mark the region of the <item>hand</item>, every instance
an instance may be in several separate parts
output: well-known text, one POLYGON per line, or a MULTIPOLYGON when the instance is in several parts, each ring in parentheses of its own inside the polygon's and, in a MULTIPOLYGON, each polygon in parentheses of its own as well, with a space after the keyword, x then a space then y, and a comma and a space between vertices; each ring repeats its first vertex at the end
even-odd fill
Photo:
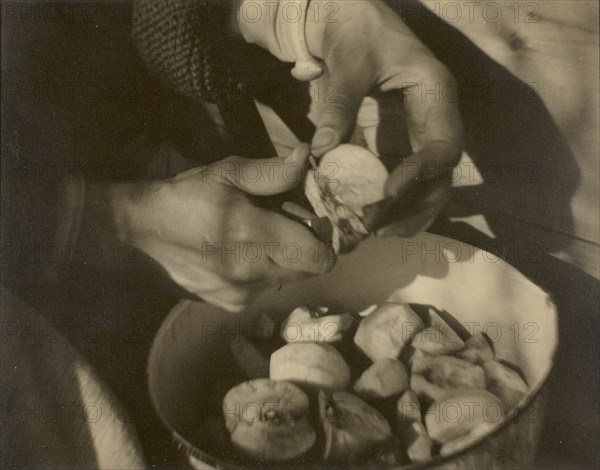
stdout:
POLYGON ((239 157, 231 157, 206 167, 193 169, 165 182, 153 183, 137 197, 133 198, 134 203, 124 211, 120 219, 123 227, 121 238, 135 245, 158 262, 178 285, 211 303, 231 311, 239 311, 265 289, 273 285, 324 272, 332 267, 329 249, 314 237, 308 229, 277 213, 257 207, 252 201, 252 197, 273 195, 290 190, 303 179, 310 147, 305 144, 296 149, 289 157, 261 160, 250 160, 239 157))
POLYGON ((456 90, 453 78, 448 71, 414 35, 397 14, 381 1, 337 1, 338 10, 333 22, 315 22, 307 15, 307 40, 310 52, 325 63, 325 72, 318 80, 318 90, 335 85, 335 93, 329 103, 320 100, 313 105, 318 129, 312 143, 314 155, 320 156, 350 138, 356 123, 364 133, 361 140, 371 151, 384 158, 402 159, 390 175, 385 188, 386 195, 392 195, 415 180, 421 181, 427 187, 421 200, 414 201, 414 210, 398 224, 387 228, 383 232, 409 236, 423 229, 432 221, 446 201, 449 193, 452 169, 460 159, 463 142, 461 119, 456 101, 452 99, 451 92, 456 90), (427 90, 437 90, 437 93, 423 94, 427 90), (407 150, 406 139, 411 145, 407 150))
MULTIPOLYGON (((312 151, 318 157, 352 137, 355 143, 363 144, 386 161, 400 162, 390 175, 385 191, 388 196, 400 191, 410 184, 421 183, 425 186, 420 198, 412 203, 414 210, 403 214, 402 222, 385 230, 402 235, 411 235, 425 228, 434 218, 448 196, 452 169, 459 161, 463 143, 461 117, 452 93, 457 90, 449 72, 415 36, 396 13, 380 0, 346 0, 338 2, 312 0, 306 18, 306 40, 310 54, 322 60, 325 72, 312 86, 318 97, 314 94, 310 117, 318 126, 312 144, 312 151), (356 125, 363 132, 362 136, 351 135, 356 125)), ((239 30, 246 40, 261 45, 282 60, 287 60, 275 37, 276 25, 263 14, 260 21, 247 21, 241 14, 239 30)))

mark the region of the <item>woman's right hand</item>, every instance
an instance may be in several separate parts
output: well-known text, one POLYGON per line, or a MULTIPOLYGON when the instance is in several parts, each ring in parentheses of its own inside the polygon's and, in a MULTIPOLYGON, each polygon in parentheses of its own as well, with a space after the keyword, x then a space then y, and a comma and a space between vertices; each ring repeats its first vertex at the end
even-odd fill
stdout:
POLYGON ((289 156, 262 160, 251 160, 238 157, 231 157, 206 167, 193 169, 164 182, 144 183, 144 189, 136 188, 117 220, 120 240, 134 245, 158 262, 179 286, 209 302, 230 311, 239 311, 265 289, 270 286, 325 272, 334 266, 330 248, 317 239, 307 228, 277 213, 256 206, 252 201, 252 196, 266 196, 284 193, 303 181, 310 146, 303 144, 289 156))

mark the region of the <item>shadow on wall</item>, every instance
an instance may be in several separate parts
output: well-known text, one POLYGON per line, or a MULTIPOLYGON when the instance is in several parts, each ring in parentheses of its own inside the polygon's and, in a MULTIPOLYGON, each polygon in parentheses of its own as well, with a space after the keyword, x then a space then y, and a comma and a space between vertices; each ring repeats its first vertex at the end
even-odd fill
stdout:
MULTIPOLYGON (((535 84, 526 84, 492 59, 454 27, 446 23, 418 2, 388 1, 390 5, 398 12, 406 23, 425 44, 451 71, 458 82, 459 100, 465 129, 466 149, 484 180, 482 185, 456 188, 452 197, 473 210, 461 213, 450 213, 451 216, 483 215, 498 239, 509 239, 536 243, 543 252, 552 252, 566 248, 568 237, 548 236, 548 231, 571 235, 574 227, 571 201, 580 181, 580 170, 569 147, 535 88, 535 84), (525 229, 514 224, 507 225, 494 215, 498 212, 528 223, 525 229)), ((452 94, 441 90, 441 99, 452 99, 452 94)))
POLYGON ((448 219, 440 219, 431 230, 442 235, 461 240, 494 253, 505 259, 553 296, 559 311, 560 343, 550 384, 545 432, 540 445, 540 456, 545 464, 560 461, 585 464, 598 461, 597 445, 599 408, 596 398, 600 390, 597 356, 599 345, 596 333, 600 327, 597 315, 600 305, 598 280, 575 267, 548 254, 567 248, 574 226, 571 202, 580 181, 580 171, 573 154, 541 98, 531 86, 523 82, 487 55, 465 36, 419 3, 395 1, 388 2, 414 32, 452 72, 461 90, 460 105, 466 136, 466 150, 483 178, 482 185, 454 189, 452 199, 462 204, 451 205, 446 213, 448 217, 482 214, 497 238, 491 238, 466 223, 453 223, 448 219), (537 251, 526 256, 513 250, 516 242, 520 246, 533 246, 537 251), (459 213, 456 206, 471 208, 459 213))

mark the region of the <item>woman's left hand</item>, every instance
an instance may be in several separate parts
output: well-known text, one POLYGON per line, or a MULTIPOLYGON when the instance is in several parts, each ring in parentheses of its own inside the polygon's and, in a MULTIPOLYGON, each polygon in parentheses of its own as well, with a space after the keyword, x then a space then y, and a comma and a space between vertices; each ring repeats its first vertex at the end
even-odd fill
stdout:
MULTIPOLYGON (((328 90, 328 99, 314 99, 310 117, 317 123, 317 131, 312 142, 312 152, 318 157, 351 138, 355 127, 361 128, 364 134, 362 141, 371 151, 383 157, 393 157, 400 161, 390 175, 385 188, 386 195, 390 196, 416 181, 426 186, 419 201, 414 201, 413 209, 401 222, 386 231, 409 236, 425 228, 435 217, 446 201, 449 192, 452 169, 460 159, 463 143, 463 131, 456 96, 457 89, 454 79, 446 67, 433 56, 395 12, 381 0, 346 0, 338 2, 312 0, 306 19, 306 40, 310 54, 322 61, 324 72, 314 85, 318 91, 328 90), (334 5, 335 10, 327 19, 325 13, 334 5)), ((257 27, 249 25, 243 26, 243 17, 241 30, 257 27)), ((263 46, 274 42, 263 42, 263 46)))

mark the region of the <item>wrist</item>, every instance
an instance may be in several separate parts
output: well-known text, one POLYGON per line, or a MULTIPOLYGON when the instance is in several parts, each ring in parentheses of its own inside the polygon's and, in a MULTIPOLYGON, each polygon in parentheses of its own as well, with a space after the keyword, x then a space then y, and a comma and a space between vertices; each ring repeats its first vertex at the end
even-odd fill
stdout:
POLYGON ((149 223, 151 211, 149 202, 157 182, 135 182, 133 183, 96 184, 87 185, 84 209, 77 251, 80 255, 75 258, 85 263, 90 263, 90 253, 95 254, 100 266, 108 269, 119 268, 121 257, 116 255, 122 253, 122 248, 136 246, 140 235, 144 230, 144 225, 149 223))
POLYGON ((164 184, 157 181, 144 181, 146 182, 123 183, 111 185, 104 189, 109 213, 105 219, 107 226, 111 227, 111 233, 109 237, 114 239, 115 243, 125 245, 137 243, 141 237, 150 230, 152 222, 156 216, 153 208, 164 184))
POLYGON ((247 42, 256 44, 263 48, 268 50, 281 61, 296 63, 291 73, 299 81, 306 81, 318 78, 323 72, 323 68, 315 55, 311 54, 307 41, 307 25, 310 16, 310 28, 312 48, 319 52, 322 48, 323 33, 319 19, 311 16, 309 9, 309 0, 280 0, 276 2, 258 2, 242 0, 237 6, 236 15, 240 33, 247 42), (249 7, 253 8, 253 17, 249 16, 249 7))

